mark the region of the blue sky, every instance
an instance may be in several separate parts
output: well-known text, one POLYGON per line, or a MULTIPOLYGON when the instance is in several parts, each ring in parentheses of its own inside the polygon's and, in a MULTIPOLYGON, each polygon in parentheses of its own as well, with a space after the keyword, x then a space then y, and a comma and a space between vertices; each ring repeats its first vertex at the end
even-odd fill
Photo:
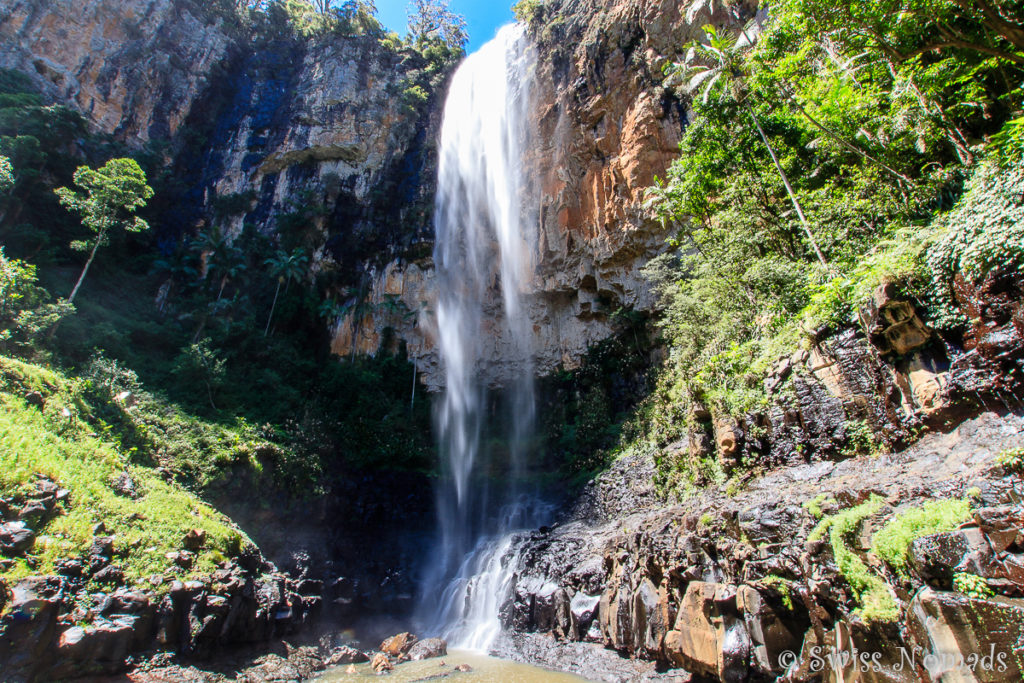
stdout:
MULTIPOLYGON (((449 0, 449 6, 452 11, 465 17, 469 35, 468 52, 472 52, 491 39, 495 34, 498 28, 514 19, 511 8, 516 0, 449 0)), ((376 0, 379 19, 388 29, 393 30, 404 36, 407 24, 408 0, 376 0)))

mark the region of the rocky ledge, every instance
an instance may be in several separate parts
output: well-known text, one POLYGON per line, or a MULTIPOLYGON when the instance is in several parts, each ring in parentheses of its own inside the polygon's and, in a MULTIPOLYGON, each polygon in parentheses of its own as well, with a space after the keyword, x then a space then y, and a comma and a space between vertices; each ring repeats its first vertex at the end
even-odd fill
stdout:
POLYGON ((521 637, 501 653, 582 673, 598 680, 632 680, 627 674, 588 665, 587 656, 565 657, 566 643, 593 642, 626 655, 722 681, 770 680, 811 681, 831 664, 825 654, 837 653, 847 680, 918 680, 908 661, 949 670, 973 654, 998 656, 991 676, 977 671, 977 680, 1019 679, 1024 657, 1024 512, 1018 457, 1024 426, 1021 415, 985 413, 947 434, 930 434, 902 453, 786 467, 750 482, 741 492, 712 488, 680 505, 662 508, 648 483, 649 464, 640 459, 622 462, 590 489, 590 505, 581 507, 575 518, 530 537, 511 601, 504 608, 506 627, 548 636, 521 637), (866 673, 851 658, 856 651, 873 658, 866 673))
POLYGON ((1020 281, 996 274, 976 288, 961 286, 957 296, 973 322, 961 336, 941 336, 928 328, 911 303, 882 286, 860 313, 862 327, 823 334, 812 347, 781 360, 765 384, 774 404, 761 414, 713 416, 699 405, 691 406, 688 437, 651 455, 637 453, 619 460, 587 488, 560 525, 523 537, 520 568, 502 616, 506 628, 517 635, 501 646, 502 654, 580 673, 599 680, 633 680, 634 676, 594 662, 573 644, 592 643, 650 663, 674 677, 694 676, 724 681, 817 680, 830 669, 847 681, 909 681, 949 675, 977 681, 1020 679, 1024 672, 1024 422, 1021 409, 1024 323, 1020 281), (665 500, 664 491, 682 488, 676 475, 691 475, 689 498, 665 500), (730 478, 728 484, 702 474, 700 464, 711 462, 730 478))
MULTIPOLYGON (((112 560, 113 538, 97 535, 87 558, 63 562, 57 575, 29 577, 8 588, 0 584, 0 669, 6 682, 62 679, 121 674, 139 663, 141 652, 161 650, 187 658, 200 659, 222 654, 225 648, 265 643, 296 632, 313 619, 320 610, 322 586, 318 582, 294 581, 256 553, 226 562, 209 578, 184 581, 160 575, 151 576, 148 586, 119 586, 105 593, 85 590, 87 580, 105 573, 105 583, 112 586, 123 583, 112 560)), ((191 552, 183 549, 175 560, 188 563, 191 552)))

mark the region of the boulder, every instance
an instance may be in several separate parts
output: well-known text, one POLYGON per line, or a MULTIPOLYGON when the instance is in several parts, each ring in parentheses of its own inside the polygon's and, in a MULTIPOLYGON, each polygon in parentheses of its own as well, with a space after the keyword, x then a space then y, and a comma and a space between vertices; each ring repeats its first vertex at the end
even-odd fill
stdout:
POLYGON ((131 617, 121 617, 112 621, 102 620, 85 627, 76 626, 65 631, 60 635, 57 654, 61 661, 58 671, 52 673, 58 678, 64 675, 114 675, 126 670, 125 659, 132 651, 135 638, 135 619, 131 617))
POLYGON ((447 655, 447 642, 439 638, 429 638, 418 642, 409 650, 408 654, 409 660, 416 661, 439 657, 447 655))
POLYGON ((694 581, 689 584, 679 607, 673 629, 664 638, 664 654, 671 664, 697 674, 714 677, 724 681, 741 681, 746 679, 751 652, 751 641, 744 621, 737 609, 737 590, 735 586, 694 581))
POLYGON ((737 607, 743 614, 747 629, 750 636, 752 653, 752 666, 765 677, 783 673, 783 667, 779 664, 782 653, 799 651, 802 641, 802 637, 808 625, 808 619, 792 613, 781 614, 774 609, 757 590, 750 586, 744 585, 737 590, 737 607))
POLYGON ((992 683, 1024 679, 1024 602, 1017 600, 995 599, 977 599, 955 593, 943 592, 925 588, 914 597, 908 609, 909 628, 914 639, 923 652, 921 659, 933 680, 975 680, 981 683, 992 683), (976 662, 970 677, 965 677, 960 662, 971 662, 973 656, 976 662))
POLYGON ((371 668, 378 674, 382 674, 390 671, 394 669, 394 665, 386 654, 382 652, 378 652, 373 657, 371 661, 371 668))
POLYGON ((57 619, 60 609, 60 597, 63 591, 62 579, 55 577, 33 577, 19 582, 11 588, 10 603, 0 619, 0 668, 5 680, 12 680, 41 678, 42 671, 52 663, 52 654, 56 646, 57 632, 57 619))
MULTIPOLYGON (((355 648, 348 646, 340 646, 333 649, 326 661, 327 666, 336 666, 366 662, 370 659, 365 653, 355 648)), ((430 641, 423 641, 420 645, 430 641)))
POLYGON ((400 657, 405 656, 417 641, 417 637, 409 632, 394 635, 381 643, 380 651, 392 657, 400 657))
POLYGON ((35 541, 35 533, 22 522, 11 522, 0 525, 0 554, 9 557, 17 557, 31 549, 35 541))
POLYGON ((720 462, 727 471, 739 464, 739 459, 743 438, 743 432, 738 422, 733 418, 727 416, 714 419, 714 433, 720 462))
POLYGON ((193 529, 184 536, 182 543, 184 548, 189 551, 197 551, 203 548, 206 542, 207 534, 205 530, 199 529, 193 529))
POLYGON ((987 540, 979 528, 971 527, 927 536, 913 540, 910 549, 910 562, 916 573, 934 586, 950 587, 955 573, 962 572, 985 575, 993 559, 987 540))
POLYGON ((932 332, 918 315, 915 306, 910 302, 898 297, 896 287, 887 283, 877 288, 870 299, 859 311, 861 321, 871 341, 883 354, 890 353, 904 355, 928 343, 932 337, 932 332))

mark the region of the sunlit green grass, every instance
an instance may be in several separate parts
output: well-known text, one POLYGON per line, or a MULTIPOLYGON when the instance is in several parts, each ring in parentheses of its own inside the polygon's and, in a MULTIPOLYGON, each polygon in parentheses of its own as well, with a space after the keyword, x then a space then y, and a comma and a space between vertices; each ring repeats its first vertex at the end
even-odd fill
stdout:
POLYGON ((51 574, 62 559, 85 557, 92 542, 94 526, 101 521, 114 540, 114 564, 123 568, 127 583, 139 583, 154 574, 185 577, 211 573, 218 562, 237 554, 250 541, 229 520, 183 488, 165 481, 152 469, 131 464, 113 443, 105 441, 84 419, 88 406, 77 396, 78 383, 52 371, 3 357, 0 361, 0 495, 20 497, 33 491, 38 477, 47 477, 71 492, 66 502, 58 507, 57 515, 41 528, 34 548, 6 572, 0 571, 0 578, 10 582, 31 574, 51 574), (183 536, 195 528, 206 532, 206 541, 189 572, 176 568, 165 554, 182 549, 183 536), (138 498, 117 494, 111 484, 125 471, 133 478, 138 498), (28 405, 24 397, 25 391, 39 391, 46 399, 45 408, 28 405))

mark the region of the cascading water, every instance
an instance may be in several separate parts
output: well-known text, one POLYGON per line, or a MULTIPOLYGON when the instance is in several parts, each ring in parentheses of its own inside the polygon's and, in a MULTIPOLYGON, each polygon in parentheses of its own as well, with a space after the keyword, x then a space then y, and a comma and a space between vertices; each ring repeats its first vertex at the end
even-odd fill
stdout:
POLYGON ((438 188, 435 217, 436 243, 434 258, 438 281, 437 323, 439 350, 446 378, 446 390, 436 418, 445 473, 438 490, 439 542, 424 584, 420 613, 427 631, 445 636, 453 646, 485 650, 500 632, 499 609, 508 591, 519 545, 514 531, 539 527, 548 511, 537 500, 518 491, 514 483, 523 468, 526 442, 535 420, 530 340, 532 331, 523 300, 532 283, 536 216, 525 197, 523 159, 529 138, 529 80, 532 70, 531 51, 520 27, 507 26, 491 42, 466 59, 454 76, 446 102, 441 138, 438 188), (510 411, 506 485, 489 487, 486 480, 492 464, 481 444, 487 388, 482 377, 485 342, 497 344, 487 355, 503 367, 510 411))

